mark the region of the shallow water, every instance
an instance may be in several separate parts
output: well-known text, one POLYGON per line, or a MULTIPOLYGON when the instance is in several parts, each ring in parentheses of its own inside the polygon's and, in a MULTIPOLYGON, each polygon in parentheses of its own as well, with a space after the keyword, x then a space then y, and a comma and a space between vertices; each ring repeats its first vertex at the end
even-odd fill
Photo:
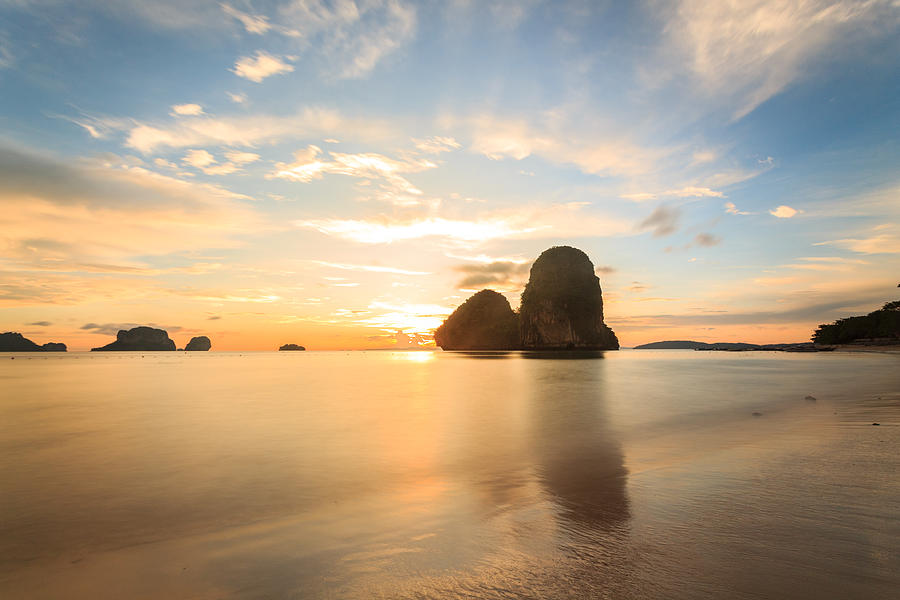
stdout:
POLYGON ((0 597, 33 598, 531 597, 638 598, 888 598, 900 585, 900 355, 880 355, 623 351, 588 355, 412 352, 200 353, 88 353, 0 356, 0 597))

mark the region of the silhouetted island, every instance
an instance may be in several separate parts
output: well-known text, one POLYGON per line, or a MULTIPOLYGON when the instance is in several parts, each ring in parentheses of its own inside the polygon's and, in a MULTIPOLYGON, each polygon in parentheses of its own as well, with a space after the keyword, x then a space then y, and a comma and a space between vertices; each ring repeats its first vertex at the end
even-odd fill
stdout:
POLYGON ((306 349, 305 347, 300 345, 294 344, 286 344, 279 347, 279 351, 305 351, 306 349))
POLYGON ((49 342, 42 345, 37 344, 21 335, 21 333, 13 332, 0 333, 0 352, 66 352, 67 348, 64 343, 54 342, 49 342))
POLYGON ((93 347, 91 351, 176 351, 176 345, 169 337, 165 330, 143 326, 127 330, 118 331, 116 341, 98 348, 93 347))
POLYGON ((900 344, 900 300, 886 303, 883 307, 864 316, 858 316, 839 319, 831 324, 823 324, 819 326, 812 336, 812 341, 816 344, 888 345, 900 344))
POLYGON ((211 348, 211 343, 210 339, 206 336, 196 336, 198 337, 193 337, 185 347, 183 351, 209 351, 211 348))
POLYGON ((518 316, 513 311, 507 299, 501 294, 492 290, 487 289, 478 292, 469 298, 452 313, 435 332, 435 343, 445 350, 513 350, 520 348, 520 340, 518 316))
POLYGON ((812 352, 833 350, 833 348, 817 347, 812 342, 765 344, 761 345, 748 343, 735 343, 723 342, 709 343, 693 341, 680 340, 678 341, 666 341, 656 342, 635 346, 634 349, 689 349, 699 351, 774 351, 797 352, 812 352))
POLYGON ((603 321, 603 304, 600 283, 589 258, 583 251, 567 246, 557 246, 544 251, 532 266, 529 280, 522 295, 522 302, 518 315, 512 311, 505 297, 492 290, 482 290, 471 297, 451 314, 435 332, 435 343, 445 350, 596 350, 619 349, 619 343, 614 333, 603 321))

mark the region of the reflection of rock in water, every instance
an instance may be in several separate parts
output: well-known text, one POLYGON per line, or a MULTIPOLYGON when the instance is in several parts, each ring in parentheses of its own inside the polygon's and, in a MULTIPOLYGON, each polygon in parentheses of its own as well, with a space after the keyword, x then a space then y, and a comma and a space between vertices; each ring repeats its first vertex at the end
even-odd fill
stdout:
POLYGON ((557 361, 546 361, 535 373, 538 380, 532 387, 534 393, 532 409, 535 445, 541 483, 560 508, 560 514, 568 521, 567 525, 576 530, 587 528, 608 530, 630 519, 628 500, 625 489, 627 474, 620 445, 605 420, 604 412, 601 361, 567 362, 563 369, 557 361))

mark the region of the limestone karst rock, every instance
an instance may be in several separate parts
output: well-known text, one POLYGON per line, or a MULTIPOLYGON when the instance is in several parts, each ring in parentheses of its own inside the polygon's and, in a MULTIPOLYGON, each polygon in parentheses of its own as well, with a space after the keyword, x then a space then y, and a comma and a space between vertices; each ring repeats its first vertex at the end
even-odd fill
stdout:
POLYGON ((185 347, 184 350, 187 351, 209 351, 211 348, 211 344, 210 339, 206 336, 196 336, 198 337, 193 337, 185 347))
POLYGON ((38 345, 29 339, 24 337, 21 333, 13 332, 0 333, 0 352, 45 352, 49 351, 56 352, 65 352, 67 348, 64 343, 53 342, 49 342, 42 345, 38 345))
POLYGON ((165 330, 141 326, 128 330, 119 330, 116 341, 101 347, 92 349, 92 351, 175 351, 176 347, 174 342, 169 337, 165 330))
POLYGON ((529 281, 523 292, 519 314, 520 318, 522 347, 526 349, 552 350, 559 349, 619 349, 619 344, 614 332, 603 322, 603 301, 599 279, 595 274, 593 264, 583 251, 567 246, 557 246, 544 251, 532 266, 529 281))
POLYGON ((492 290, 482 290, 469 298, 453 312, 435 332, 435 343, 445 350, 506 350, 520 348, 518 318, 511 308, 508 301, 503 295, 492 290))

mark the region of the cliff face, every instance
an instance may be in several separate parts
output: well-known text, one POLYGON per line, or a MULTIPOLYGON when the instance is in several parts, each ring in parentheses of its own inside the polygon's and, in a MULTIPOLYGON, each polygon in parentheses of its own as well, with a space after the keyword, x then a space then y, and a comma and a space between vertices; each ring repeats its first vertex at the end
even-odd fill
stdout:
POLYGON ((516 349, 520 347, 518 319, 504 296, 492 290, 482 290, 468 299, 451 314, 435 332, 435 343, 445 350, 503 350, 516 349))
POLYGON ((279 347, 279 351, 305 351, 306 349, 304 346, 291 343, 285 344, 279 347))
POLYGON ((92 349, 92 351, 176 351, 175 343, 169 337, 165 330, 142 326, 127 330, 119 330, 116 341, 102 347, 92 349))
POLYGON ((209 351, 211 348, 211 343, 210 339, 206 336, 200 336, 196 337, 193 337, 185 347, 184 350, 187 351, 209 351))
POLYGON ((522 347, 526 349, 619 349, 619 343, 614 333, 603 321, 603 302, 599 279, 595 274, 593 265, 585 253, 572 247, 560 246, 545 251, 533 264, 529 281, 523 292, 520 313, 522 347))

